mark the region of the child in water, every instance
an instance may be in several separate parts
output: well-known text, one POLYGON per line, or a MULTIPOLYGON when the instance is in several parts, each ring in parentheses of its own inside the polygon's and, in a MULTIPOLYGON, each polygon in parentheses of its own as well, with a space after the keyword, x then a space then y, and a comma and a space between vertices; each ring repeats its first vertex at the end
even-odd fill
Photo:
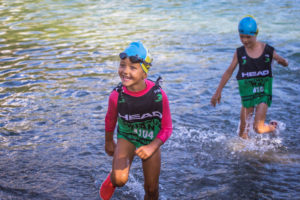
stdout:
POLYGON ((222 89, 225 85, 232 75, 238 63, 239 65, 239 69, 236 77, 238 82, 242 105, 240 115, 240 123, 239 136, 247 140, 250 126, 249 121, 255 111, 255 114, 253 128, 259 134, 272 132, 276 129, 277 125, 276 121, 272 121, 268 124, 265 124, 265 120, 268 107, 271 105, 272 99, 272 60, 275 59, 280 64, 284 66, 288 66, 288 62, 283 58, 277 54, 273 47, 269 45, 256 40, 258 34, 258 30, 256 22, 253 18, 248 16, 242 19, 239 23, 238 29, 241 42, 242 42, 243 46, 239 47, 234 54, 233 59, 228 68, 223 75, 218 87, 211 99, 211 104, 216 107, 216 103, 220 103, 222 89))
POLYGON ((120 63, 118 71, 121 83, 110 93, 108 109, 105 120, 105 150, 108 155, 113 157, 112 169, 106 179, 102 184, 100 190, 100 197, 105 200, 111 199, 116 187, 121 187, 125 185, 128 180, 129 172, 133 159, 135 155, 139 156, 142 160, 143 171, 144 175, 144 186, 145 194, 144 199, 158 199, 159 195, 159 179, 161 163, 161 154, 160 147, 170 136, 172 132, 172 123, 168 99, 165 93, 159 85, 159 78, 155 83, 147 79, 147 74, 152 62, 149 52, 141 42, 132 42, 120 55, 120 63), (117 135, 117 143, 114 142, 113 137, 116 122, 118 122, 117 135))

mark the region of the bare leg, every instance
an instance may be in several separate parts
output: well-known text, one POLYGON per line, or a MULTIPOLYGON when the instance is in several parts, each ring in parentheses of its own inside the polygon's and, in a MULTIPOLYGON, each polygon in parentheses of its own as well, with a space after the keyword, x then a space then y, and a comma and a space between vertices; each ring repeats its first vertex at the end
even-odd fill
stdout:
POLYGON ((159 148, 151 157, 146 160, 143 160, 143 167, 145 183, 144 184, 145 193, 144 200, 158 200, 159 194, 159 179, 161 163, 161 152, 159 148))
POLYGON ((255 113, 254 126, 255 131, 260 134, 265 133, 273 132, 276 128, 276 125, 268 124, 270 125, 265 124, 265 120, 268 107, 267 104, 263 103, 259 103, 261 104, 257 105, 255 113))
POLYGON ((240 125, 239 136, 244 139, 248 139, 248 133, 250 128, 250 124, 249 122, 253 114, 254 109, 253 107, 247 108, 246 108, 242 106, 241 108, 240 117, 240 125))
POLYGON ((129 172, 132 161, 134 156, 134 152, 136 148, 133 144, 128 141, 124 139, 118 139, 115 151, 113 160, 111 176, 111 180, 114 186, 121 187, 125 185, 128 180, 129 172))

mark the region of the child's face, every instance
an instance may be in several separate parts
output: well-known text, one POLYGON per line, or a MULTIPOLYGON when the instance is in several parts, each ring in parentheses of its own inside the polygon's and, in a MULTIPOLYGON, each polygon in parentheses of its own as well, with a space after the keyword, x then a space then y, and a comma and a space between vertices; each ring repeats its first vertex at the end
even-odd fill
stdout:
POLYGON ((243 34, 238 34, 240 35, 240 39, 242 43, 246 48, 250 48, 254 46, 253 45, 256 43, 256 36, 247 35, 243 34))
POLYGON ((125 58, 120 60, 120 65, 118 70, 119 76, 123 85, 127 87, 128 90, 133 91, 139 91, 143 89, 145 85, 143 80, 147 78, 147 74, 143 71, 141 65, 138 63, 132 63, 129 58, 125 58))

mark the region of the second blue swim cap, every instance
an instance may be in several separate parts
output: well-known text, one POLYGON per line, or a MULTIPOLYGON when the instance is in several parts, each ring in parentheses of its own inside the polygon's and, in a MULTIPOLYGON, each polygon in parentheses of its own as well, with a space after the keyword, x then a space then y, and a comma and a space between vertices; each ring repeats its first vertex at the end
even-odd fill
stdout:
POLYGON ((238 30, 240 34, 250 35, 253 36, 258 34, 258 30, 256 22, 253 17, 248 16, 248 17, 243 18, 239 23, 238 30))

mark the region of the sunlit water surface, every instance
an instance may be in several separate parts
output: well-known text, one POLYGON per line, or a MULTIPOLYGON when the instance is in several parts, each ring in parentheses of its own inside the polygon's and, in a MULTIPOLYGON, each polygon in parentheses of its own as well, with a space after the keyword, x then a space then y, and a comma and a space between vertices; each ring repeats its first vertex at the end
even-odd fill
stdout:
MULTIPOLYGON (((104 149, 104 120, 109 94, 119 81, 117 73, 118 55, 131 41, 142 40, 152 52, 154 60, 149 77, 154 80, 160 75, 164 80, 163 88, 169 97, 174 129, 172 136, 162 147, 162 167, 160 179, 160 199, 299 199, 300 177, 300 100, 300 25, 300 2, 296 0, 230 1, 146 1, 45 0, 41 1, 33 0, 20 1, 2 0, 0 6, 0 199, 98 199, 98 188, 110 170, 112 158, 106 155, 104 149), (278 53, 289 60, 289 68, 284 68, 274 63, 273 103, 268 112, 267 121, 274 119, 280 121, 280 129, 276 136, 258 136, 252 132, 250 141, 243 141, 236 136, 239 123, 240 100, 235 74, 223 90, 222 103, 216 108, 210 107, 210 100, 223 73, 230 63, 235 49, 241 45, 237 31, 238 21, 246 14, 255 15, 260 31, 258 39, 273 45, 278 53)), ((129 179, 125 187, 116 190, 113 199, 143 199, 143 177, 140 160, 135 158, 129 179)))

